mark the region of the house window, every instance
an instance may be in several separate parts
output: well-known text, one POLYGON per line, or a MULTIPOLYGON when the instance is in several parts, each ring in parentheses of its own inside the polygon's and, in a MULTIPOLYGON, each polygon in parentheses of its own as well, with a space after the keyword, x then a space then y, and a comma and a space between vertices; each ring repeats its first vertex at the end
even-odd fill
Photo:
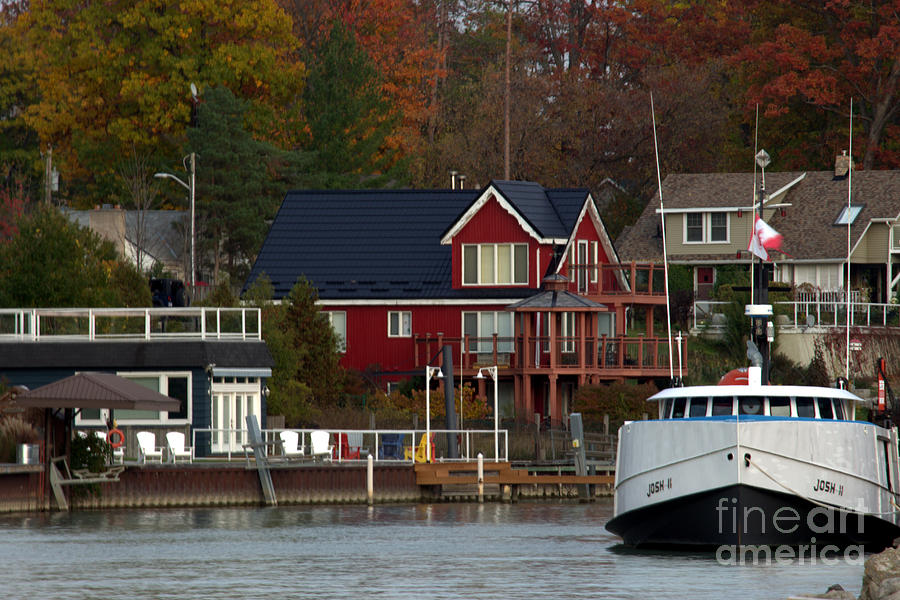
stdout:
MULTIPOLYGON (((118 409, 114 411, 114 417, 119 424, 124 425, 165 424, 182 424, 190 422, 192 401, 191 388, 191 374, 186 372, 159 373, 155 372, 142 372, 138 373, 117 373, 118 376, 128 379, 142 386, 162 394, 181 401, 181 408, 177 411, 162 411, 118 409)), ((109 414, 108 409, 86 409, 78 412, 76 416, 76 425, 94 426, 106 424, 109 414)))
POLYGON ((833 225, 848 225, 848 221, 852 225, 864 207, 861 205, 850 205, 849 210, 847 206, 843 207, 839 215, 833 225))
POLYGON ((561 329, 560 336, 562 339, 562 352, 567 353, 574 353, 576 348, 575 339, 577 335, 576 328, 576 313, 572 312, 563 312, 561 318, 561 329))
POLYGON ((328 318, 329 322, 338 338, 338 351, 342 353, 346 351, 346 341, 347 337, 346 326, 346 312, 342 311, 324 311, 323 314, 328 318))
POLYGON ((528 274, 527 244, 480 244, 480 245, 462 245, 463 263, 462 281, 464 285, 526 285, 528 281, 528 274))
POLYGON ((727 213, 712 213, 709 215, 710 227, 710 232, 709 241, 714 242, 728 242, 728 217, 727 213))
POLYGON ((688 213, 686 216, 686 242, 701 243, 704 241, 703 234, 703 213, 688 213))
POLYGON ((686 213, 684 221, 684 237, 685 243, 729 243, 729 214, 725 212, 698 213, 686 213))
POLYGON ((411 312, 407 311, 389 311, 388 316, 388 337, 411 337, 411 312))
POLYGON ((493 353, 493 335, 497 333, 498 339, 497 351, 501 353, 511 353, 513 349, 513 313, 502 311, 485 311, 481 312, 463 312, 463 334, 469 338, 468 351, 478 353, 493 353))

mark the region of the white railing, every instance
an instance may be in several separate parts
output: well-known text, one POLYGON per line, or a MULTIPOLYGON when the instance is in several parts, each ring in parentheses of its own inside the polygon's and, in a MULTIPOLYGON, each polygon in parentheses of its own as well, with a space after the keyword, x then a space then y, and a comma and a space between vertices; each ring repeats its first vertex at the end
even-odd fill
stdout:
MULTIPOLYGON (((343 462, 365 461, 370 452, 376 461, 387 461, 414 464, 416 452, 425 434, 425 430, 365 430, 329 429, 329 444, 333 447, 332 461, 343 462), (337 441, 346 434, 348 449, 337 441), (348 455, 354 455, 359 451, 358 458, 348 458, 348 455)), ((487 460, 494 460, 494 430, 438 430, 432 429, 435 461, 475 461, 479 452, 487 460), (455 459, 447 458, 447 433, 455 437, 458 443, 460 457, 455 459)), ((209 447, 209 455, 198 460, 222 460, 245 459, 245 452, 243 446, 249 439, 247 429, 194 428, 192 432, 192 448, 209 447)), ((262 433, 267 443, 266 454, 275 457, 280 456, 279 446, 281 429, 263 429, 262 433)), ((311 456, 310 434, 315 429, 286 429, 299 432, 304 456, 311 456)), ((498 430, 500 460, 507 461, 509 441, 508 430, 498 430)))
POLYGON ((155 339, 196 339, 261 340, 261 311, 257 308, 221 308, 191 307, 187 308, 124 308, 0 309, 0 341, 38 341, 42 339, 66 340, 155 339))
MULTIPOLYGON (((788 307, 788 314, 792 314, 792 324, 796 326, 843 327, 847 325, 847 302, 810 302, 795 301, 791 302, 774 302, 775 306, 788 307)), ((850 318, 850 326, 864 327, 889 326, 897 326, 895 319, 899 307, 895 304, 879 303, 853 303, 850 318)))
MULTIPOLYGON (((846 291, 842 289, 836 290, 827 290, 816 289, 807 291, 797 290, 795 296, 797 301, 803 303, 822 303, 829 304, 846 302, 846 291)), ((863 300, 860 290, 851 290, 850 295, 852 303, 859 303, 863 300)))

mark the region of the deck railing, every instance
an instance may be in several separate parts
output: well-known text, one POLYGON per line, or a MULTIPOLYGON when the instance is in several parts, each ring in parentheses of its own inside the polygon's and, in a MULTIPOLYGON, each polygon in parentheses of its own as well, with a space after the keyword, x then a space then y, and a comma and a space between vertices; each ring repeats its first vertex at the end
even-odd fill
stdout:
POLYGON ((124 308, 0 309, 0 341, 38 341, 44 339, 62 340, 161 339, 196 339, 261 340, 261 311, 257 308, 222 308, 192 307, 188 308, 124 308))
MULTIPOLYGON (((426 433, 424 429, 392 430, 368 430, 328 429, 330 436, 329 444, 333 446, 332 462, 346 462, 365 461, 370 452, 376 461, 388 460, 394 462, 413 464, 415 460, 415 451, 426 433), (401 436, 401 458, 388 457, 383 454, 384 434, 401 436), (341 434, 346 434, 350 453, 360 450, 359 458, 347 458, 345 449, 337 442, 341 434), (403 450, 413 448, 408 458, 403 450)), ((486 460, 494 461, 494 430, 454 430, 432 429, 435 459, 443 461, 474 461, 480 452, 486 460), (459 459, 449 459, 448 435, 458 444, 459 459)), ((209 448, 208 455, 198 460, 222 460, 245 459, 244 444, 248 443, 249 435, 247 429, 194 428, 192 432, 192 446, 195 450, 199 447, 209 448)), ((310 429, 286 429, 263 429, 262 433, 267 444, 267 455, 275 457, 280 455, 278 450, 281 431, 288 430, 299 432, 306 457, 311 455, 310 429)), ((506 461, 509 455, 509 431, 501 428, 498 432, 499 460, 506 461)))
MULTIPOLYGON (((461 339, 449 337, 415 337, 415 367, 423 367, 443 345, 450 345, 462 369, 473 369, 484 366, 495 365, 514 369, 551 368, 562 370, 591 370, 616 369, 623 370, 652 369, 659 370, 668 369, 668 338, 629 336, 573 337, 557 337, 552 348, 549 337, 533 336, 526 339, 522 336, 516 338, 495 336, 477 337, 465 336, 461 339)), ((683 345, 681 351, 684 357, 685 349, 683 345)))
POLYGON ((595 295, 645 295, 660 296, 665 295, 664 264, 641 264, 632 262, 616 264, 572 264, 568 266, 569 292, 590 296, 595 295))

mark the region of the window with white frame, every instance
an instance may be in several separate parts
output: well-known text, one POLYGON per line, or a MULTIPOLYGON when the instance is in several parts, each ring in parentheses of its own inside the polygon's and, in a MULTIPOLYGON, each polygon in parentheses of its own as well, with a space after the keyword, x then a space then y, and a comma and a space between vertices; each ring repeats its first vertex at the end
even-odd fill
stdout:
MULTIPOLYGON (((179 411, 162 411, 116 409, 112 415, 120 425, 184 424, 190 422, 192 403, 191 382, 192 378, 190 372, 118 372, 117 375, 164 395, 182 401, 179 411)), ((82 409, 76 414, 76 425, 92 426, 105 425, 110 415, 108 409, 82 409)))
POLYGON ((577 334, 576 331, 576 313, 572 312, 564 312, 561 316, 561 331, 559 335, 562 339, 562 352, 567 353, 574 353, 576 348, 575 338, 577 334))
POLYGON ((513 349, 513 313, 502 311, 483 311, 479 312, 463 312, 463 335, 469 337, 468 352, 488 353, 493 351, 493 335, 497 333, 498 339, 497 351, 501 353, 511 353, 513 349))
POLYGON ((464 285, 528 285, 528 244, 463 244, 462 249, 462 280, 464 285))
POLYGON ((689 244, 698 243, 729 243, 729 229, 730 217, 727 212, 693 212, 684 214, 684 241, 689 244))
POLYGON ((323 311, 323 313, 328 319, 335 333, 338 337, 338 351, 342 353, 346 351, 346 312, 342 311, 323 311))
POLYGON ((412 335, 411 330, 411 312, 407 311, 388 311, 388 337, 409 337, 412 335))

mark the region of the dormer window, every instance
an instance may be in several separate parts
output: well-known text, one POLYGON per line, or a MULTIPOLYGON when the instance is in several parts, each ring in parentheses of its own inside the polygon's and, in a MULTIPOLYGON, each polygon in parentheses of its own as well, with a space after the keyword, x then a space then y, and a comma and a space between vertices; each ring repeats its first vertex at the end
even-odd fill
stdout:
POLYGON ((833 225, 844 225, 853 224, 863 208, 863 205, 849 205, 849 212, 847 206, 843 207, 839 215, 833 225))
POLYGON ((528 285, 528 244, 483 244, 471 245, 463 244, 462 249, 463 262, 462 279, 464 285, 528 285))

